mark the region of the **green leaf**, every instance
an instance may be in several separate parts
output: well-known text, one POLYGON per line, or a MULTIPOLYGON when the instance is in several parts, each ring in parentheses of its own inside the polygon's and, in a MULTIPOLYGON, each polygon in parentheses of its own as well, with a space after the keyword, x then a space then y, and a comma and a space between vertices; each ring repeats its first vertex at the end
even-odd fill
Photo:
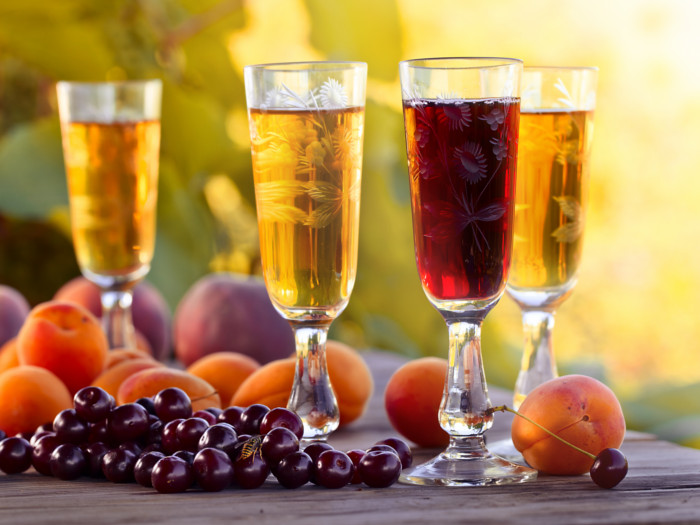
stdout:
POLYGON ((55 79, 76 80, 90 80, 101 79, 107 70, 114 65, 114 59, 100 26, 92 16, 86 16, 88 3, 84 0, 72 0, 48 2, 37 0, 11 2, 12 6, 0 8, 0 47, 27 62, 55 79))
POLYGON ((187 290, 197 279, 209 271, 208 264, 214 254, 214 225, 201 193, 184 182, 176 163, 162 158, 160 168, 156 248, 148 280, 154 283, 161 291, 173 309, 187 290))
POLYGON ((305 0, 311 19, 311 43, 318 49, 325 53, 330 60, 342 60, 363 61, 368 63, 368 74, 372 77, 389 81, 394 80, 398 73, 398 63, 402 56, 403 41, 398 6, 394 0, 377 1, 373 0, 356 0, 352 2, 335 2, 324 0, 305 0))
POLYGON ((162 123, 163 129, 161 145, 162 154, 175 162, 181 172, 187 178, 196 175, 230 167, 227 155, 234 147, 226 132, 225 119, 225 111, 209 93, 165 79, 163 90, 162 113, 162 123))
POLYGON ((26 124, 17 126, 0 141, 0 209, 15 216, 26 217, 42 217, 57 207, 67 206, 68 199, 58 119, 54 117, 36 121, 26 124))

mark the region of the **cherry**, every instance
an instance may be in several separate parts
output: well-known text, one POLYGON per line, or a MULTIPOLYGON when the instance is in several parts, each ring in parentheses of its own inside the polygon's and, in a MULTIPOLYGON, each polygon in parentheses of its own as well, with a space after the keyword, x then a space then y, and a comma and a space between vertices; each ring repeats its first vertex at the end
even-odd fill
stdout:
POLYGON ((141 397, 134 402, 144 407, 150 415, 156 415, 155 406, 153 399, 149 397, 141 397))
MULTIPOLYGON (((319 455, 315 465, 315 481, 320 485, 327 488, 341 488, 348 484, 352 479, 354 472, 354 465, 352 460, 346 453, 336 450, 326 450, 319 455)), ((400 465, 400 462, 396 454, 390 453, 396 459, 396 463, 400 465)))
POLYGON ((74 480, 86 473, 88 466, 85 456, 79 446, 71 443, 64 443, 55 448, 52 453, 49 462, 51 473, 54 477, 63 480, 74 480))
POLYGON ((626 458, 620 450, 613 448, 608 448, 601 451, 596 458, 590 470, 591 479, 599 486, 608 489, 612 488, 619 484, 626 476, 628 469, 628 463, 626 458))
POLYGON ((114 399, 111 395, 101 388, 93 386, 89 386, 83 388, 76 393, 73 400, 76 413, 84 420, 91 423, 95 423, 106 418, 110 411, 115 405, 114 399))
POLYGON ((195 453, 198 449, 198 444, 201 437, 209 427, 209 423, 204 419, 196 417, 191 417, 179 423, 176 429, 176 434, 180 449, 189 451, 195 453))
POLYGON ((249 455, 242 454, 234 463, 234 478, 237 485, 245 489, 253 489, 262 485, 270 473, 270 467, 258 449, 249 455))
POLYGON ((191 401, 186 392, 179 388, 175 387, 169 387, 159 392, 154 398, 154 406, 155 414, 165 423, 175 419, 186 419, 192 416, 192 410, 191 401))
POLYGON ((205 410, 199 410, 193 413, 192 417, 203 419, 210 425, 208 426, 214 425, 217 421, 217 417, 209 411, 205 410))
MULTIPOLYGON (((244 410, 240 417, 239 422, 241 434, 244 433, 253 435, 260 434, 260 426, 263 419, 270 410, 266 405, 258 404, 254 404, 244 409, 244 410)), ((234 423, 234 427, 238 428, 234 423)))
POLYGON ((134 468, 137 458, 132 452, 124 449, 114 449, 106 453, 102 458, 102 472, 106 478, 114 483, 125 483, 133 481, 134 477, 134 468))
POLYGON ((359 468, 360 476, 363 482, 370 487, 379 488, 388 487, 397 481, 401 472, 401 461, 396 453, 382 450, 368 451, 359 462, 359 468))
POLYGON ((61 443, 66 443, 79 444, 87 440, 89 435, 89 430, 88 423, 80 417, 74 409, 65 409, 57 414, 53 422, 53 429, 57 437, 61 443))
POLYGON ((288 455, 277 464, 274 474, 280 484, 285 488, 294 489, 306 484, 310 479, 313 466, 311 458, 305 452, 297 451, 288 455))
POLYGON ((51 455, 55 448, 62 444, 55 434, 51 433, 40 438, 32 448, 32 464, 37 472, 47 476, 52 476, 49 463, 51 455))
POLYGON ((185 461, 191 466, 193 462, 195 457, 194 453, 188 450, 180 450, 171 455, 174 457, 177 457, 185 461))
POLYGON ((352 484, 358 484, 362 482, 360 475, 359 468, 359 464, 361 460, 367 452, 363 450, 359 449, 353 449, 347 452, 348 457, 350 457, 353 462, 355 469, 353 476, 350 482, 352 484))
POLYGON ((32 448, 29 442, 22 438, 18 437, 8 437, 0 441, 0 471, 10 474, 17 474, 25 471, 31 466, 32 460, 32 448))
POLYGON ((229 457, 224 451, 213 448, 204 448, 195 455, 192 466, 195 481, 204 490, 210 492, 215 492, 223 490, 232 483, 234 474, 234 467, 229 457))
POLYGON ((294 432, 287 428, 283 427, 275 427, 266 434, 262 440, 261 447, 261 452, 272 468, 288 455, 299 450, 299 441, 294 432))
POLYGON ((148 432, 150 425, 148 412, 142 405, 134 403, 128 403, 119 406, 112 410, 108 416, 107 421, 107 428, 110 435, 116 442, 120 443, 137 439, 148 432))
POLYGON ((161 458, 165 457, 163 453, 159 452, 149 452, 140 456, 135 464, 134 469, 134 477, 136 482, 140 485, 146 487, 152 487, 151 475, 155 465, 161 458))
POLYGON ((399 438, 395 437, 391 437, 380 441, 374 445, 387 445, 394 449, 398 455, 403 469, 409 468, 412 464, 412 453, 410 448, 406 442, 399 438))
POLYGON ((97 478, 104 477, 102 470, 102 460, 104 456, 110 449, 106 444, 100 441, 96 441, 83 445, 82 449, 87 463, 87 472, 90 477, 97 478))
POLYGON ((152 469, 151 478, 152 485, 159 493, 173 493, 184 492, 193 485, 194 479, 192 468, 188 462, 176 456, 168 456, 158 460, 152 469))
POLYGON ((234 453, 238 440, 237 434, 234 428, 230 425, 226 423, 217 423, 207 428, 201 436, 198 443, 198 449, 201 450, 207 448, 215 448, 223 451, 232 459, 234 459, 234 453))
POLYGON ((303 423, 300 417, 294 412, 285 408, 279 407, 270 410, 263 418, 260 425, 260 434, 266 434, 276 427, 283 427, 288 429, 294 433, 298 439, 302 439, 304 430, 303 423))
POLYGON ((174 419, 164 424, 161 433, 161 446, 164 452, 168 454, 172 454, 180 449, 177 432, 178 425, 185 420, 178 418, 179 419, 174 419))
POLYGON ((242 433, 241 430, 242 426, 240 422, 241 417, 245 408, 237 406, 232 406, 225 409, 219 414, 217 416, 217 421, 227 423, 233 426, 236 431, 242 433))

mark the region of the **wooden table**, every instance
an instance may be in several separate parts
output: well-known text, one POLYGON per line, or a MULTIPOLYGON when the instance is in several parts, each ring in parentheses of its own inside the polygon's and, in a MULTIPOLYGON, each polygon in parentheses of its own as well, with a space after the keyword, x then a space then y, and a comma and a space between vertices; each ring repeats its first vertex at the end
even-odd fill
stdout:
MULTIPOLYGON (((231 489, 217 494, 191 490, 183 494, 165 495, 133 484, 121 485, 84 478, 71 482, 65 482, 31 472, 13 476, 0 475, 0 524, 137 524, 141 523, 196 524, 244 522, 265 523, 331 523, 339 525, 373 523, 552 523, 700 523, 700 451, 657 440, 652 436, 630 432, 622 448, 629 460, 630 468, 627 478, 613 490, 598 489, 588 476, 566 477, 540 476, 536 481, 522 484, 471 488, 409 486, 397 484, 385 489, 371 489, 358 484, 334 491, 309 485, 296 490, 286 490, 271 480, 258 490, 231 489)), ((384 414, 382 395, 388 376, 405 360, 401 357, 377 352, 365 354, 375 376, 375 393, 365 417, 332 436, 332 444, 340 449, 365 448, 384 438, 394 434, 384 414)), ((508 415, 497 414, 496 423, 487 436, 491 440, 506 437, 510 423, 508 415)), ((493 403, 509 402, 507 392, 490 389, 493 403)), ((416 460, 427 459, 438 451, 415 450, 416 460)))

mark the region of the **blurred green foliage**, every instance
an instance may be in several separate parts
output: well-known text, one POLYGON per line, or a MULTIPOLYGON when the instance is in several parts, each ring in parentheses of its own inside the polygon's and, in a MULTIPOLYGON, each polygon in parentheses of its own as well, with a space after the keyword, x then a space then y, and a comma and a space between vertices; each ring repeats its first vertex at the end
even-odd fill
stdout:
MULTIPOLYGON (((49 299, 62 283, 78 273, 70 241, 67 195, 54 90, 56 80, 114 80, 158 77, 164 82, 157 246, 149 279, 162 291, 172 308, 197 279, 216 268, 255 273, 257 264, 253 187, 248 146, 233 135, 245 126, 245 99, 241 71, 234 65, 228 43, 231 36, 245 30, 249 21, 242 0, 60 0, 24 0, 0 3, 0 281, 20 289, 32 304, 49 299), (231 185, 221 185, 222 177, 231 185)), ((369 63, 370 89, 367 103, 358 279, 347 311, 334 323, 331 335, 358 347, 385 348, 411 357, 446 354, 447 334, 443 321, 424 296, 415 270, 402 118, 400 112, 372 95, 372 85, 396 83, 398 61, 403 58, 403 29, 396 1, 357 0, 353 2, 303 1, 310 23, 309 42, 320 55, 332 60, 363 60, 369 63)), ((685 389, 667 388, 624 403, 630 428, 647 429, 688 445, 700 446, 700 423, 699 412, 700 386, 694 384, 685 389)), ((483 332, 486 374, 491 384, 513 388, 522 349, 509 345, 487 319, 483 332)))

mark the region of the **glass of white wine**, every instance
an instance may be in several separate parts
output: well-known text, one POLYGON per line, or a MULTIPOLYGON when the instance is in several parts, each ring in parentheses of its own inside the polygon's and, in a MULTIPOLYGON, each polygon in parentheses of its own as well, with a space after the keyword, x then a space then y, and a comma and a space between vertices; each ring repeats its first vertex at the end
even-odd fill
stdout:
MULTIPOLYGON (((592 67, 525 67, 523 75, 516 194, 513 255, 506 292, 521 308, 524 339, 524 351, 514 391, 513 405, 517 409, 530 391, 558 375, 552 339, 556 309, 569 297, 575 287, 582 256, 589 181, 589 162, 593 132, 593 118, 596 102, 597 69, 592 67)), ((509 439, 492 444, 491 449, 512 460, 520 457, 509 439)))
POLYGON ((280 314, 289 321, 295 333, 297 361, 294 381, 288 407, 299 415, 304 422, 304 440, 325 440, 339 425, 338 405, 327 373, 325 349, 328 330, 332 322, 346 307, 356 278, 366 74, 367 64, 358 62, 312 62, 271 64, 246 66, 244 70, 249 117, 255 190, 263 275, 270 298, 280 314))
POLYGON ((132 289, 149 271, 155 245, 160 136, 160 117, 162 85, 160 80, 117 82, 58 82, 57 89, 64 158, 68 185, 73 245, 82 274, 101 288, 104 328, 111 348, 135 347, 135 334, 131 315, 132 289))

